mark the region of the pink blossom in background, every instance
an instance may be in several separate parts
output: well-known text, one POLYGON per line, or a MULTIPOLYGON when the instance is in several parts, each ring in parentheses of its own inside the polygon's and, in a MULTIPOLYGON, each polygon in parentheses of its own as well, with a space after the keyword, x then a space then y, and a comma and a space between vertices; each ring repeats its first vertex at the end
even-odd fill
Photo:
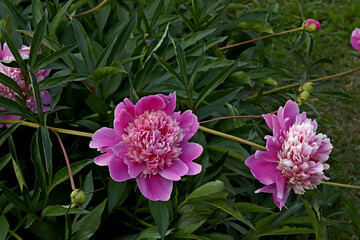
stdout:
POLYGON ((353 32, 352 33, 351 40, 350 40, 352 47, 358 51, 360 51, 360 30, 359 28, 355 28, 353 32))
POLYGON ((172 191, 173 181, 179 181, 183 175, 193 175, 198 174, 201 170, 201 165, 193 162, 193 160, 200 156, 203 150, 200 144, 187 141, 194 135, 198 129, 199 125, 197 118, 189 109, 183 113, 174 112, 176 104, 176 94, 174 93, 167 96, 161 94, 153 95, 141 98, 135 105, 126 99, 115 108, 114 129, 104 127, 95 132, 90 143, 90 148, 95 148, 103 154, 95 158, 94 161, 97 165, 104 166, 109 166, 110 175, 113 180, 121 182, 135 177, 138 186, 142 194, 147 198, 154 201, 160 200, 165 201, 169 200, 172 191))
MULTIPOLYGON (((22 97, 26 96, 29 91, 31 91, 31 83, 28 89, 26 90, 25 81, 20 68, 16 68, 8 67, 0 63, 0 73, 1 73, 11 78, 16 82, 17 82, 21 89, 22 89, 23 95, 22 97)), ((0 60, 9 60, 11 61, 15 59, 11 52, 6 43, 2 46, 2 49, 0 44, 0 60)), ((16 93, 12 90, 6 86, 0 83, 0 95, 15 101, 17 101, 15 97, 16 93)), ((31 93, 26 99, 26 104, 28 108, 32 111, 36 112, 36 107, 34 97, 31 93)), ((46 69, 40 70, 36 73, 36 78, 38 82, 42 80, 49 75, 51 69, 46 69)), ((48 91, 41 91, 41 100, 43 105, 49 105, 51 97, 48 91)), ((30 53, 30 48, 23 45, 21 48, 20 54, 23 59, 28 58, 30 53)), ((18 120, 22 118, 21 116, 13 115, 0 115, 0 120, 18 120)), ((43 111, 45 112, 50 110, 50 108, 44 106, 43 111)), ((0 110, 4 110, 4 109, 0 107, 0 110)), ((4 126, 0 123, 0 127, 4 126)))
POLYGON ((303 26, 304 30, 308 32, 314 32, 318 31, 321 27, 321 25, 319 21, 312 19, 306 19, 308 20, 304 21, 303 26))
POLYGON ((247 159, 245 163, 250 169, 253 175, 262 183, 266 185, 262 188, 257 190, 256 193, 264 192, 273 194, 274 203, 281 209, 285 204, 291 190, 298 194, 304 194, 306 189, 313 189, 324 180, 328 180, 323 171, 329 169, 329 165, 325 163, 328 159, 330 153, 333 148, 329 138, 324 134, 316 134, 317 125, 316 121, 306 118, 306 112, 299 113, 299 109, 297 104, 289 100, 284 107, 280 107, 276 115, 272 114, 265 114, 263 116, 267 124, 273 131, 273 136, 266 136, 267 143, 266 144, 267 151, 258 151, 247 159))

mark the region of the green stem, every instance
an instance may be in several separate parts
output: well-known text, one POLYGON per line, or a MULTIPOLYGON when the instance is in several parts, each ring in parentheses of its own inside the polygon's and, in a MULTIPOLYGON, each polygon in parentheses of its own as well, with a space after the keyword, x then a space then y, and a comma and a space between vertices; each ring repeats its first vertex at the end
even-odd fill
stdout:
MULTIPOLYGON (((316 82, 330 79, 346 75, 357 71, 360 70, 360 67, 358 67, 344 72, 328 76, 311 80, 307 81, 310 82, 316 82)), ((266 95, 276 92, 284 90, 290 88, 299 86, 303 83, 293 83, 295 84, 291 84, 283 86, 266 91, 263 92, 263 96, 266 95)), ((247 98, 248 99, 256 98, 256 96, 258 95, 253 95, 247 98)))
POLYGON ((77 17, 85 15, 93 12, 98 10, 104 5, 108 2, 108 0, 104 0, 104 1, 100 3, 100 4, 93 8, 87 11, 74 15, 73 17, 77 17))
POLYGON ((360 186, 345 184, 330 182, 322 182, 321 184, 333 186, 342 187, 347 188, 356 189, 360 190, 360 186))
POLYGON ((9 229, 8 232, 8 233, 16 239, 19 240, 24 240, 22 238, 13 231, 9 229))
POLYGON ((219 49, 221 50, 225 50, 234 47, 246 44, 260 40, 276 36, 278 36, 289 33, 301 30, 303 30, 303 27, 299 27, 301 28, 298 28, 286 31, 279 33, 272 34, 257 38, 242 42, 234 44, 220 48, 219 49))
POLYGON ((239 142, 245 144, 255 147, 262 150, 267 150, 266 147, 260 145, 246 140, 241 138, 236 137, 232 135, 227 134, 214 130, 201 126, 199 126, 199 129, 205 132, 225 138, 239 142))
MULTIPOLYGON (((84 132, 66 129, 52 127, 46 126, 49 130, 51 130, 55 132, 68 134, 73 135, 86 137, 90 137, 90 139, 93 135, 93 133, 84 132)), ((0 124, 15 124, 20 122, 21 124, 21 125, 34 128, 39 128, 40 126, 40 125, 35 123, 29 122, 27 122, 23 120, 0 120, 0 124)))

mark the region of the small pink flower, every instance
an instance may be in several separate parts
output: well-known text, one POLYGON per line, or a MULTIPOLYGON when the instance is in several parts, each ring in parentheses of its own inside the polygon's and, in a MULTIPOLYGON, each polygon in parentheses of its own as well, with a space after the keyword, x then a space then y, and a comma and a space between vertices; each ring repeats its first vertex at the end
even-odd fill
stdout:
POLYGON ((308 32, 314 32, 318 31, 321 27, 321 25, 319 21, 312 19, 306 19, 308 20, 304 21, 303 26, 304 30, 308 32))
POLYGON ((284 107, 280 107, 276 115, 272 114, 265 114, 263 116, 267 124, 273 131, 273 136, 266 136, 267 143, 266 144, 267 151, 258 151, 247 159, 245 163, 250 169, 253 175, 262 183, 266 186, 256 191, 256 193, 263 192, 272 193, 274 202, 280 209, 284 206, 291 190, 298 194, 304 194, 306 189, 313 189, 324 180, 328 180, 323 171, 329 169, 329 165, 325 163, 328 159, 333 146, 325 134, 316 134, 317 125, 316 121, 306 118, 306 112, 299 114, 299 109, 297 104, 289 100, 284 107))
POLYGON ((350 39, 351 44, 353 47, 355 49, 359 51, 360 51, 360 30, 359 28, 355 28, 353 32, 352 31, 351 41, 350 39))
MULTIPOLYGON (((26 90, 25 81, 20 68, 16 68, 8 67, 0 63, 0 72, 5 75, 11 78, 16 82, 17 82, 21 89, 23 93, 22 97, 26 96, 31 89, 31 84, 26 90)), ((6 43, 4 43, 2 50, 0 44, 0 60, 9 60, 11 61, 15 59, 11 52, 6 43)), ((6 86, 0 83, 0 95, 15 101, 17 101, 15 97, 16 93, 12 90, 6 86)), ((34 98, 32 94, 26 99, 26 105, 31 111, 36 112, 36 107, 34 98)), ((50 69, 46 69, 40 70, 36 73, 36 78, 38 82, 44 79, 50 73, 50 69)), ((51 97, 48 91, 41 91, 41 100, 43 105, 49 105, 51 97)), ((29 57, 30 49, 29 47, 22 45, 20 53, 21 57, 25 59, 29 57)), ((13 115, 0 115, 0 120, 18 120, 22 118, 21 116, 13 115)), ((51 109, 48 107, 44 107, 43 110, 45 112, 51 109)), ((4 110, 4 109, 0 107, 0 110, 4 110)), ((0 123, 0 127, 4 126, 0 123)))
POLYGON ((142 194, 147 198, 154 201, 160 200, 165 201, 169 200, 173 185, 173 181, 179 181, 183 175, 193 175, 198 174, 201 170, 201 165, 192 161, 201 155, 203 149, 199 144, 187 141, 198 131, 199 124, 195 115, 189 109, 182 114, 174 111, 176 103, 176 94, 174 93, 167 96, 160 94, 144 97, 135 105, 126 99, 116 107, 115 111, 114 128, 102 128, 95 132, 90 143, 90 148, 95 148, 103 154, 95 158, 94 161, 97 165, 104 166, 109 166, 110 175, 113 180, 121 182, 135 177, 138 186, 142 194))

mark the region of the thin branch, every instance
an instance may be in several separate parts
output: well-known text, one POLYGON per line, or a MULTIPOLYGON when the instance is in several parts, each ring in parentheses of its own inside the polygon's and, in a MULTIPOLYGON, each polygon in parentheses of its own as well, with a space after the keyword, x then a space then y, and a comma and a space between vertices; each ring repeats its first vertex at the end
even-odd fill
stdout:
POLYGON ((93 12, 98 10, 106 4, 109 0, 105 0, 102 2, 97 6, 87 11, 77 14, 73 16, 75 18, 81 16, 86 15, 93 12))

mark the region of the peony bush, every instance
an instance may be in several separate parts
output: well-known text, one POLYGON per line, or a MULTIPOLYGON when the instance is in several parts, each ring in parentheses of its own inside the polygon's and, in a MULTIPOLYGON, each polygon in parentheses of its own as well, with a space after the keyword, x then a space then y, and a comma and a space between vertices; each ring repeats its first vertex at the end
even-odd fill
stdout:
POLYGON ((0 0, 0 149, 0 239, 167 239, 354 239, 360 235, 358 208, 359 171, 357 162, 345 158, 348 144, 355 144, 357 127, 343 139, 339 132, 351 123, 337 121, 337 109, 351 105, 351 118, 357 119, 357 96, 345 93, 359 69, 360 33, 354 14, 346 17, 354 22, 342 27, 334 13, 324 14, 326 3, 301 3, 277 1, 106 1, 16 1, 0 0), (329 37, 341 35, 341 47, 338 51, 329 37), (336 52, 346 52, 346 60, 336 57, 336 52), (340 31, 344 34, 335 35, 333 22, 340 31))

